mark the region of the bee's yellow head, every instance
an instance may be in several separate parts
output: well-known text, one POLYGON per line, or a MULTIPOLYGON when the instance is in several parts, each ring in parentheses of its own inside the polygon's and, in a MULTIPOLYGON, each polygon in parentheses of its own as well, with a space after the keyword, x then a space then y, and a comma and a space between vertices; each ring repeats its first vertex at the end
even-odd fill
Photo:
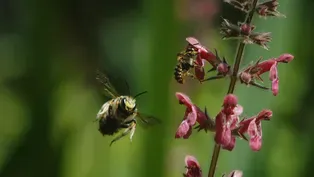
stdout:
POLYGON ((126 110, 129 111, 134 111, 136 107, 136 100, 130 97, 125 97, 123 100, 125 107, 126 110))

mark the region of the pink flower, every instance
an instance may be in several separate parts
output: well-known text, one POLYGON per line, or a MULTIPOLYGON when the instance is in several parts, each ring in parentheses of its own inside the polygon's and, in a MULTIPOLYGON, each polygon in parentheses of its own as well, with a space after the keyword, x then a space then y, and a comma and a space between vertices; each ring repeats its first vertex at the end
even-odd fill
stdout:
POLYGON ((256 116, 254 116, 248 119, 246 119, 240 122, 240 126, 239 133, 244 134, 242 133, 247 133, 250 137, 249 143, 252 150, 255 151, 259 151, 261 147, 262 143, 262 130, 261 121, 264 120, 270 120, 270 119, 272 116, 272 111, 270 110, 263 110, 256 116))
POLYGON ((222 60, 218 57, 217 51, 216 50, 216 55, 214 54, 210 51, 197 40, 196 38, 192 37, 187 37, 186 39, 190 46, 194 47, 194 48, 197 52, 196 60, 195 61, 196 65, 195 70, 196 76, 199 80, 203 80, 205 75, 204 69, 205 63, 205 61, 209 62, 213 67, 212 71, 213 70, 217 70, 218 72, 218 74, 226 75, 229 71, 230 67, 225 60, 226 59, 222 60))
POLYGON ((197 55, 196 60, 197 64, 201 67, 204 67, 205 64, 204 61, 205 60, 212 64, 213 65, 215 64, 215 60, 216 56, 211 52, 196 39, 197 38, 191 37, 187 37, 186 40, 189 44, 189 45, 193 46, 196 50, 198 54, 197 55))
POLYGON ((202 171, 198 162, 196 158, 192 156, 188 155, 185 158, 185 166, 187 170, 186 171, 183 175, 185 177, 202 177, 202 171))
POLYGON ((216 132, 215 139, 216 143, 221 144, 222 147, 230 151, 234 148, 236 139, 234 135, 232 135, 232 130, 236 129, 239 121, 239 117, 242 113, 243 112, 243 108, 242 106, 237 104, 237 97, 232 94, 228 94, 224 99, 223 103, 223 107, 216 117, 216 132))
POLYGON ((273 58, 260 62, 260 60, 257 61, 255 65, 249 67, 239 74, 240 80, 243 83, 250 85, 256 86, 262 88, 267 89, 267 88, 260 85, 255 82, 256 78, 257 79, 262 81, 261 76, 263 74, 266 72, 269 72, 269 78, 272 84, 271 85, 271 89, 274 96, 278 95, 279 89, 279 80, 278 71, 277 67, 279 63, 288 63, 294 59, 294 56, 290 54, 282 54, 277 58, 273 58))
POLYGON ((175 136, 175 138, 181 138, 188 139, 192 132, 192 128, 196 123, 196 122, 200 125, 196 128, 199 128, 198 132, 199 131, 203 129, 206 131, 209 130, 213 130, 214 124, 213 120, 210 119, 207 115, 206 110, 205 113, 200 110, 197 106, 193 104, 189 97, 183 93, 177 92, 176 95, 177 99, 178 99, 180 104, 186 105, 186 109, 185 114, 183 120, 177 130, 175 136))
POLYGON ((261 120, 269 120, 272 116, 272 111, 267 109, 263 110, 257 115, 250 118, 239 121, 239 117, 243 111, 243 107, 238 104, 237 97, 232 94, 228 94, 224 99, 223 103, 223 107, 216 117, 216 124, 215 126, 216 130, 215 139, 216 143, 221 145, 222 148, 227 150, 232 151, 235 146, 237 136, 246 140, 248 139, 244 135, 246 132, 250 138, 249 143, 252 150, 257 151, 261 148, 262 141, 262 137, 261 120))

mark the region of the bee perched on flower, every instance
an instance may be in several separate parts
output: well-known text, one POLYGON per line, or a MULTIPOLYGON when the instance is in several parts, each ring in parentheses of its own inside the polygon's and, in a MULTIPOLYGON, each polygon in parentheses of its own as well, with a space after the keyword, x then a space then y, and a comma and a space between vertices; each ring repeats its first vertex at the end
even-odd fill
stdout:
POLYGON ((215 54, 209 50, 199 42, 196 38, 192 37, 187 37, 186 40, 188 43, 187 47, 184 50, 177 54, 177 63, 174 74, 175 78, 178 83, 183 84, 186 77, 190 77, 198 80, 202 83, 204 81, 205 73, 204 65, 206 60, 213 68, 208 72, 212 71, 217 70, 218 73, 216 77, 219 77, 227 75, 229 73, 230 67, 224 58, 222 60, 218 57, 217 50, 215 54), (191 70, 194 69, 194 72, 191 70))
POLYGON ((153 125, 160 122, 158 119, 152 116, 147 116, 138 112, 136 101, 136 97, 137 97, 148 92, 145 91, 138 94, 133 97, 126 95, 120 95, 115 89, 110 82, 107 76, 99 71, 97 71, 96 79, 104 86, 105 94, 112 99, 103 104, 97 115, 96 119, 99 123, 99 127, 98 129, 102 135, 113 135, 117 133, 121 129, 125 129, 123 132, 111 141, 110 145, 121 138, 129 134, 130 134, 130 139, 132 142, 132 138, 135 132, 136 127, 137 123, 136 117, 138 117, 140 121, 138 121, 147 125, 153 125))
POLYGON ((181 52, 177 54, 177 60, 178 62, 175 68, 174 75, 175 79, 178 83, 183 84, 185 81, 185 77, 190 77, 195 78, 195 75, 189 71, 195 67, 196 67, 195 59, 194 58, 197 54, 196 50, 192 47, 190 45, 185 49, 187 50, 181 51, 181 52))

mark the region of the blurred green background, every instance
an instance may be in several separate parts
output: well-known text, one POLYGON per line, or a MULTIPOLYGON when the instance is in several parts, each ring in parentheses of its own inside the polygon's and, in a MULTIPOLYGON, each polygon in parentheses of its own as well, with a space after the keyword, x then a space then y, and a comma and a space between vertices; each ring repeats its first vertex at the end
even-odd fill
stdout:
MULTIPOLYGON (((179 105, 175 97, 175 92, 185 92, 201 109, 206 106, 211 116, 215 116, 219 110, 229 82, 225 79, 200 84, 190 79, 186 85, 178 85, 173 78, 173 72, 176 62, 176 54, 186 46, 185 36, 195 36, 211 50, 215 48, 233 64, 237 41, 222 41, 217 28, 222 16, 236 22, 244 19, 244 14, 219 1, 201 0, 153 0, 147 1, 135 0, 131 1, 69 0, 46 1, 34 0, 25 1, 11 0, 1 0, 0 5, 0 148, 0 177, 125 177, 180 177, 184 171, 184 158, 187 154, 195 156, 199 160, 205 176, 208 170, 213 146, 213 135, 195 132, 188 140, 174 139, 174 134, 184 115, 184 107, 179 105), (115 76, 127 79, 133 94, 146 90, 150 93, 138 99, 138 105, 141 112, 152 114, 162 119, 162 125, 146 130, 138 127, 132 143, 126 137, 109 148, 109 144, 113 137, 103 137, 97 130, 97 123, 93 122, 99 109, 105 101, 94 83, 94 71, 98 68, 104 68, 115 76), (218 14, 212 8, 216 3, 218 14)), ((314 139, 310 137, 314 132, 313 106, 314 100, 312 77, 314 73, 313 52, 312 46, 314 21, 313 16, 314 2, 310 0, 280 0, 279 11, 285 14, 287 18, 271 18, 267 20, 255 17, 253 22, 257 27, 257 31, 272 32, 273 40, 268 51, 253 45, 247 45, 243 67, 261 56, 265 59, 278 56, 283 53, 292 53, 296 59, 287 65, 279 65, 280 93, 276 98, 270 92, 240 85, 236 86, 236 93, 244 109, 244 116, 252 116, 264 108, 271 108, 274 114, 271 122, 263 122, 263 146, 260 152, 252 152, 245 141, 237 140, 236 148, 231 152, 222 151, 219 159, 216 176, 238 169, 243 171, 245 176, 265 176, 278 177, 311 176, 314 163, 314 139)), ((270 85, 265 75, 265 84, 270 85)))

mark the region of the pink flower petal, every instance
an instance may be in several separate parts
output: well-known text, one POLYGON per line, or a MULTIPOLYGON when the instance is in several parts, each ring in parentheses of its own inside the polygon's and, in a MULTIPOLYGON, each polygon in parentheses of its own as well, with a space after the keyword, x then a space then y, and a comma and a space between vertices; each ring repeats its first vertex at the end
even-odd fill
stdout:
POLYGON ((258 136, 256 136, 251 138, 250 137, 250 142, 249 144, 252 150, 255 151, 259 151, 261 149, 262 143, 262 137, 258 136))
POLYGON ((186 108, 186 112, 185 116, 186 115, 184 119, 186 119, 189 125, 191 126, 195 125, 197 118, 197 110, 196 106, 193 105, 191 108, 191 110, 187 109, 186 108))
POLYGON ((216 117, 216 129, 215 140, 217 144, 221 144, 222 146, 226 146, 230 143, 231 139, 231 132, 230 125, 226 124, 226 115, 222 112, 220 112, 216 117))
POLYGON ((271 66, 270 71, 269 79, 272 81, 278 78, 277 61, 276 63, 275 63, 271 66))
POLYGON ((224 146, 222 146, 222 148, 227 150, 232 151, 233 150, 235 146, 236 138, 233 136, 232 136, 230 141, 229 144, 228 144, 224 146))
POLYGON ((231 119, 229 125, 230 123, 230 129, 232 130, 238 127, 237 126, 237 125, 239 121, 239 116, 233 115, 231 115, 230 118, 231 119))
POLYGON ((240 105, 238 103, 236 107, 235 107, 233 111, 235 116, 240 116, 241 115, 243 111, 243 107, 240 105))
POLYGON ((257 125, 256 120, 257 119, 252 119, 252 120, 249 125, 248 129, 248 133, 250 137, 250 141, 249 144, 251 148, 253 151, 257 151, 260 150, 262 143, 262 138, 261 125, 260 121, 257 125))
POLYGON ((201 46, 198 50, 199 55, 201 59, 207 60, 209 63, 213 58, 213 54, 207 50, 204 46, 201 46))
POLYGON ((200 43, 196 38, 192 37, 187 37, 186 40, 189 44, 196 48, 201 48, 202 47, 200 43))
POLYGON ((187 167, 195 166, 200 167, 199 163, 195 157, 190 155, 187 155, 185 158, 185 163, 187 167))
POLYGON ((178 92, 176 92, 176 96, 180 103, 185 105, 186 107, 191 108, 193 104, 192 102, 188 96, 182 93, 178 92))
POLYGON ((247 131, 248 135, 251 137, 257 136, 257 131, 256 118, 252 118, 254 119, 250 119, 250 120, 247 131))
POLYGON ((283 54, 281 55, 276 59, 278 63, 279 62, 288 63, 294 59, 294 56, 290 54, 283 54))
POLYGON ((183 137, 183 139, 188 139, 192 133, 192 126, 190 126, 188 130, 188 132, 186 132, 186 133, 183 137))
POLYGON ((191 130, 192 129, 186 120, 182 121, 182 122, 178 128, 175 135, 175 138, 182 138, 182 137, 186 139, 187 138, 188 138, 191 133, 189 133, 191 130))
POLYGON ((205 62, 204 61, 201 57, 200 55, 197 55, 195 62, 197 66, 201 68, 205 66, 205 62))
POLYGON ((196 66, 195 69, 195 75, 197 79, 201 81, 204 80, 205 74, 204 68, 202 67, 196 66))
POLYGON ((270 118, 271 118, 273 113, 272 112, 272 111, 268 109, 265 109, 261 111, 257 116, 256 121, 266 120, 270 120, 270 118))
MULTIPOLYGON (((259 63, 254 70, 258 70, 256 72, 257 75, 260 75, 271 70, 269 69, 275 64, 273 63, 277 63, 275 59, 271 58, 272 59, 269 59, 259 63)), ((249 67, 248 69, 250 69, 249 67)))
POLYGON ((279 79, 278 78, 272 81, 272 85, 271 89, 274 96, 276 96, 278 94, 279 90, 279 79))

